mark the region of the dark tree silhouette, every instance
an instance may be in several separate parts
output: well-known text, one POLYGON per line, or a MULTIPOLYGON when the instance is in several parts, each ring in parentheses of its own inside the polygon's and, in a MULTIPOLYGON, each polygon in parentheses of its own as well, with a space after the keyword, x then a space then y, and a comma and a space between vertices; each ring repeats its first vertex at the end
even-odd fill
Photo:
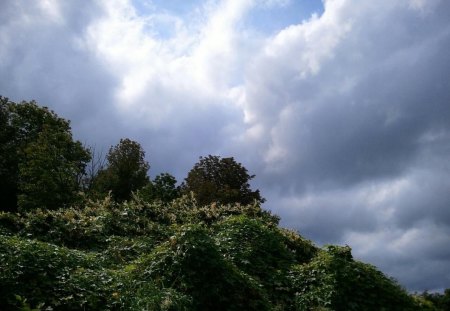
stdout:
POLYGON ((119 144, 111 147, 107 156, 107 165, 105 169, 100 170, 94 180, 93 187, 97 195, 106 195, 110 190, 113 197, 117 202, 121 202, 130 199, 132 192, 140 189, 149 183, 149 179, 147 175, 150 165, 145 160, 145 153, 139 143, 126 138, 120 140, 119 144))
POLYGON ((247 169, 235 161, 233 157, 225 158, 210 155, 206 157, 201 157, 188 174, 182 187, 185 193, 193 192, 197 201, 201 206, 215 202, 222 204, 234 203, 249 204, 255 201, 262 203, 266 200, 261 197, 259 190, 252 191, 248 182, 256 176, 254 175, 249 175, 247 169))
POLYGON ((180 196, 180 188, 176 186, 177 182, 175 177, 168 173, 162 173, 157 175, 154 180, 148 183, 140 192, 140 196, 146 200, 150 202, 157 201, 168 203, 180 196))
POLYGON ((89 152, 77 141, 73 140, 69 121, 61 118, 46 107, 39 107, 35 101, 16 103, 9 101, 6 97, 0 97, 0 210, 16 211, 18 207, 28 209, 36 207, 49 208, 57 208, 74 202, 80 189, 79 178, 83 175, 86 163, 90 158, 89 152))

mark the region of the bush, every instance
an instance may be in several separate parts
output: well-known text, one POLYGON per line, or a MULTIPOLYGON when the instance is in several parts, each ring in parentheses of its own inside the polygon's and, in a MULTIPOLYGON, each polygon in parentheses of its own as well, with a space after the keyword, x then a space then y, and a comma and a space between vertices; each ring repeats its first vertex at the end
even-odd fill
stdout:
POLYGON ((269 306, 264 293, 253 280, 239 270, 233 265, 225 260, 210 237, 207 230, 197 225, 188 225, 180 228, 178 232, 167 241, 158 247, 148 256, 140 262, 135 269, 134 274, 135 278, 142 281, 155 280, 160 288, 171 288, 192 298, 192 310, 268 310, 269 306))
POLYGON ((26 310, 51 308, 57 310, 195 310, 419 310, 425 306, 432 308, 431 296, 417 296, 413 299, 394 281, 386 277, 372 266, 353 260, 350 248, 333 246, 320 249, 294 232, 277 227, 279 218, 264 210, 257 204, 245 205, 212 205, 199 207, 191 196, 184 196, 169 203, 146 202, 136 194, 132 200, 118 204, 107 197, 101 201, 87 201, 84 208, 71 208, 56 210, 34 210, 24 214, 0 213, 0 310, 26 310))
POLYGON ((328 246, 317 255, 310 263, 294 266, 290 273, 292 285, 296 292, 296 310, 312 310, 323 307, 327 310, 366 310, 370 311, 389 310, 417 310, 413 301, 400 286, 370 265, 354 261, 349 247, 328 246))
POLYGON ((65 297, 63 291, 72 272, 80 268, 90 269, 98 269, 99 267, 93 255, 77 251, 38 241, 22 239, 15 237, 0 236, 0 292, 1 310, 13 310, 16 305, 16 295, 27 299, 30 304, 35 306, 43 302, 48 306, 58 306, 65 297))

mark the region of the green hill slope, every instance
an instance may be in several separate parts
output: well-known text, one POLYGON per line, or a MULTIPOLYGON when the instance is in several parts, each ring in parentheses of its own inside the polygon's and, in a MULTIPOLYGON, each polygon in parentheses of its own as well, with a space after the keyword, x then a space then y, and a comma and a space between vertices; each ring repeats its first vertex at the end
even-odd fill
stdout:
POLYGON ((409 295, 397 284, 372 266, 354 260, 349 247, 330 246, 320 249, 294 232, 277 227, 279 218, 255 205, 196 206, 195 199, 185 196, 168 204, 147 202, 135 195, 130 201, 118 204, 107 198, 103 201, 89 202, 81 208, 70 208, 62 210, 38 210, 20 215, 6 212, 0 213, 0 310, 7 310, 145 310, 422 310, 417 299, 409 295))

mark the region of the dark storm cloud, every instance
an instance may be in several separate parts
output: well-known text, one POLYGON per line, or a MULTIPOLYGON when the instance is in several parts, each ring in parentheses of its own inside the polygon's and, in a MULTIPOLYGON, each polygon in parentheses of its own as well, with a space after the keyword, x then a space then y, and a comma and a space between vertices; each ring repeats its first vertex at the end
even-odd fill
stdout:
POLYGON ((354 191, 342 190, 319 193, 307 194, 299 198, 292 197, 278 198, 276 208, 283 216, 281 221, 284 226, 298 230, 302 234, 306 237, 312 239, 320 245, 334 243, 342 243, 345 235, 348 231, 366 232, 371 232, 377 229, 380 220, 375 210, 371 209, 366 200, 367 197, 359 193, 361 190, 355 189, 354 191))

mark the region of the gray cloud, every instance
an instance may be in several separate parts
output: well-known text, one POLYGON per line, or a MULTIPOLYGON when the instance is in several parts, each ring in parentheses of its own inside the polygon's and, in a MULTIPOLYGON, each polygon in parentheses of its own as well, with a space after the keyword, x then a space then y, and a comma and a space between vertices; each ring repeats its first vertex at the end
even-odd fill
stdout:
MULTIPOLYGON (((287 171, 293 173, 293 181, 304 183, 337 182, 338 186, 374 178, 397 175, 406 168, 421 148, 419 139, 424 133, 445 127, 450 114, 448 102, 450 96, 446 89, 449 79, 449 55, 444 52, 449 46, 448 26, 443 28, 443 20, 431 15, 425 18, 418 16, 414 22, 429 29, 427 33, 422 31, 419 36, 406 31, 402 20, 385 20, 392 16, 413 15, 418 13, 398 11, 394 12, 377 12, 371 19, 378 19, 380 25, 393 25, 391 32, 367 21, 367 16, 337 16, 335 28, 347 20, 353 20, 351 27, 332 51, 333 57, 323 61, 320 71, 311 77, 301 78, 301 74, 308 74, 309 64, 300 64, 300 70, 296 70, 292 62, 301 57, 302 53, 308 53, 307 48, 296 42, 285 41, 285 53, 275 60, 271 55, 262 58, 248 78, 249 89, 248 104, 255 114, 262 114, 255 123, 263 126, 271 140, 266 140, 266 147, 273 151, 273 162, 269 151, 268 167, 277 162, 284 162, 283 179, 287 171), (371 46, 358 45, 359 41, 371 41, 371 46), (285 54, 290 55, 296 53, 299 57, 284 58, 285 54), (357 29, 356 34, 363 38, 355 38, 352 28, 357 29), (367 33, 360 31, 362 27, 369 28, 367 33), (428 26, 432 18, 435 28, 428 26), (264 92, 271 93, 267 97, 264 92)), ((298 41, 304 39, 300 36, 309 29, 304 25, 298 28, 298 41)))
POLYGON ((0 55, 4 55, 0 64, 0 93, 16 101, 36 99, 41 105, 45 105, 55 110, 61 116, 71 119, 76 136, 91 143, 101 141, 110 133, 112 126, 108 126, 109 122, 113 124, 116 117, 108 107, 113 102, 112 91, 117 83, 116 79, 110 75, 102 64, 82 46, 80 39, 87 26, 101 12, 95 4, 81 6, 74 1, 58 2, 34 2, 25 6, 13 1, 4 1, 1 6, 2 18, 0 55))
POLYGON ((448 160, 450 153, 448 146, 450 134, 450 92, 450 56, 446 52, 450 46, 450 26, 446 17, 450 10, 449 4, 443 1, 421 2, 376 3, 376 9, 371 4, 346 1, 327 1, 325 13, 321 17, 286 29, 270 41, 247 73, 245 92, 247 113, 250 117, 248 132, 258 129, 258 135, 252 137, 264 155, 265 162, 259 167, 263 174, 260 186, 271 190, 268 207, 281 214, 284 225, 297 228, 306 236, 320 243, 353 244, 355 253, 394 276, 411 289, 436 289, 448 287, 450 256, 441 250, 445 245, 440 238, 448 232, 450 214, 448 188, 450 178, 448 160), (371 251, 363 251, 365 243, 376 245, 371 251), (382 232, 392 230, 396 233, 388 238, 382 232), (427 236, 416 244, 413 240, 421 235, 427 236), (393 245, 403 242, 400 253, 393 245), (364 243, 360 243, 354 236, 364 236, 364 243))

